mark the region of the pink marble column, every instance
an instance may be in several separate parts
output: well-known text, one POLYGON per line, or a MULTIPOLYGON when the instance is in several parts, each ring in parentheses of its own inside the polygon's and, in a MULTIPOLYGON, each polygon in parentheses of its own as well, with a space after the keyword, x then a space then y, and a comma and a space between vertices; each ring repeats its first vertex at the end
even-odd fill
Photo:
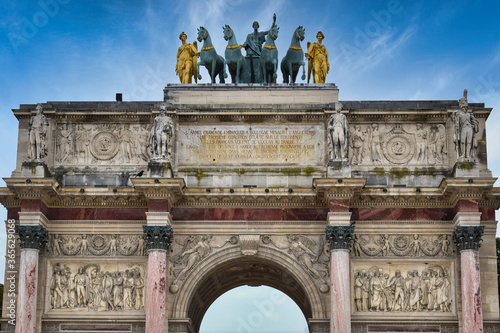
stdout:
POLYGON ((349 251, 350 245, 354 231, 354 226, 344 225, 330 225, 326 227, 326 238, 329 244, 331 251, 331 270, 330 274, 331 280, 331 305, 330 328, 331 333, 351 333, 351 315, 350 276, 350 264, 349 251))
POLYGON ((481 244, 484 231, 484 226, 457 226, 454 231, 453 237, 461 256, 461 266, 460 270, 461 278, 462 304, 462 333, 483 333, 483 327, 480 274, 479 248, 481 244))
POLYGON ((163 333, 167 332, 166 303, 166 264, 167 256, 165 250, 150 250, 148 253, 148 269, 146 291, 147 298, 146 301, 146 332, 157 333, 163 333))
POLYGON ((39 251, 35 249, 22 249, 20 257, 19 288, 18 293, 17 304, 16 333, 27 333, 36 332, 36 319, 37 297, 38 271, 38 267, 39 251))
POLYGON ((36 328, 37 293, 38 277, 38 272, 39 250, 42 249, 47 240, 48 234, 47 230, 39 225, 18 225, 15 230, 19 237, 21 250, 20 257, 20 265, 18 287, 16 324, 15 333, 36 333, 36 328))
POLYGON ((167 251, 170 247, 173 236, 171 226, 167 225, 150 225, 143 226, 146 242, 148 249, 148 273, 146 287, 146 332, 151 333, 164 333, 168 331, 168 323, 166 313, 166 295, 167 277, 166 273, 167 269, 167 251))
POLYGON ((483 333, 483 328, 482 309, 480 283, 479 256, 479 252, 474 250, 461 251, 461 274, 462 306, 462 317, 463 333, 483 333))
POLYGON ((331 307, 330 332, 351 332, 351 313, 350 302, 351 298, 350 294, 349 271, 349 250, 335 250, 331 252, 331 307))

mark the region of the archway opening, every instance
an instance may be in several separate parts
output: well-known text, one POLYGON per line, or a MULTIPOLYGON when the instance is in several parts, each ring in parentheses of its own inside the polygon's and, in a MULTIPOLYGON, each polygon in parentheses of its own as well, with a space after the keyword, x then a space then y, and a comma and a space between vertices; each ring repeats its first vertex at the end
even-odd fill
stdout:
POLYGON ((231 332, 244 333, 266 333, 270 332, 291 333, 309 333, 307 321, 302 311, 299 307, 291 298, 281 291, 272 287, 264 286, 253 287, 247 286, 240 286, 228 291, 216 299, 210 306, 206 312, 201 322, 200 333, 227 333, 231 332))

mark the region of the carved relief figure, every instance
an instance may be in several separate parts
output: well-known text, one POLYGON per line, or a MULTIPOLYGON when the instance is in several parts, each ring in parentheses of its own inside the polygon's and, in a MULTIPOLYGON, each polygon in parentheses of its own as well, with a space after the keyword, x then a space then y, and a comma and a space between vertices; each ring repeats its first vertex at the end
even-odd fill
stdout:
POLYGON ((362 303, 363 301, 362 297, 363 291, 363 279, 362 272, 359 271, 356 273, 354 285, 355 303, 355 307, 356 311, 363 311, 363 307, 362 303))
POLYGON ((123 162, 126 163, 132 161, 133 157, 132 148, 134 144, 133 138, 133 134, 130 130, 130 125, 128 124, 124 124, 122 129, 119 132, 118 136, 120 140, 120 149, 123 162))
POLYGON ((305 55, 308 60, 308 79, 307 81, 309 84, 310 80, 311 72, 313 75, 313 83, 325 83, 327 73, 329 72, 330 66, 328 59, 328 53, 325 46, 322 45, 322 41, 325 37, 323 33, 320 31, 316 34, 317 42, 315 43, 307 42, 307 52, 305 55))
POLYGON ((76 150, 75 155, 78 163, 88 163, 90 158, 90 146, 89 131, 84 128, 83 124, 78 124, 75 139, 76 150))
POLYGON ((328 129, 330 150, 330 160, 346 160, 347 158, 349 142, 349 131, 347 117, 341 113, 343 103, 337 102, 335 108, 336 113, 332 114, 329 119, 327 129, 328 129))
POLYGON ((319 244, 316 249, 316 254, 311 249, 314 244, 309 240, 307 238, 295 235, 288 235, 288 240, 290 244, 288 251, 290 253, 294 256, 299 263, 306 267, 309 272, 316 278, 323 282, 323 284, 327 284, 318 270, 314 268, 314 263, 317 261, 323 250, 323 244, 319 244), (309 246, 306 246, 302 241, 307 242, 309 246))
POLYGON ((113 235, 110 240, 109 253, 112 256, 116 255, 117 251, 117 249, 116 245, 117 239, 116 235, 113 235))
POLYGON ((451 284, 449 277, 448 269, 440 266, 436 266, 422 270, 422 274, 417 270, 409 270, 405 279, 399 270, 396 270, 392 279, 388 273, 384 273, 382 268, 378 267, 371 267, 367 273, 365 270, 359 270, 354 272, 354 281, 355 285, 354 304, 355 309, 359 312, 366 311, 401 311, 410 312, 433 311, 451 312, 451 284), (369 281, 369 294, 368 307, 364 307, 364 301, 359 302, 359 296, 356 292, 358 286, 363 286, 363 277, 369 281))
POLYGON ((51 309, 72 310, 83 308, 88 308, 84 311, 104 311, 143 310, 144 306, 143 300, 144 284, 140 271, 145 269, 136 267, 122 271, 102 271, 100 265, 94 264, 89 264, 78 267, 78 272, 73 275, 69 267, 56 264, 53 268, 53 274, 50 283, 50 301, 51 309))
POLYGON ((357 235, 354 240, 353 245, 353 256, 373 256, 424 257, 450 256, 453 252, 449 250, 450 242, 447 235, 388 235, 357 235))
POLYGON ((438 124, 436 128, 436 137, 434 147, 434 156, 436 163, 440 164, 444 163, 444 155, 446 155, 446 151, 445 147, 446 141, 446 130, 444 125, 440 124, 438 124))
POLYGON ((381 146, 382 140, 381 135, 379 131, 379 125, 377 124, 372 124, 368 129, 368 140, 370 144, 370 154, 371 160, 373 164, 380 164, 382 163, 381 156, 381 146))
POLYGON ((351 163, 353 165, 362 164, 363 149, 365 138, 365 133, 361 133, 361 126, 359 125, 355 125, 354 127, 354 131, 351 136, 351 146, 352 150, 351 163))
POLYGON ((69 127, 69 124, 65 124, 60 127, 58 140, 59 144, 59 150, 57 158, 61 164, 65 162, 69 159, 68 158, 72 156, 73 146, 73 134, 69 127))
POLYGON ((416 147, 417 163, 422 164, 426 164, 427 162, 427 157, 426 159, 427 153, 427 131, 422 128, 422 124, 417 124, 416 127, 417 129, 415 134, 416 138, 416 147))
POLYGON ((160 106, 160 115, 154 119, 150 134, 150 138, 151 150, 153 154, 153 159, 164 159, 170 161, 170 155, 169 148, 171 147, 171 143, 173 135, 173 122, 171 118, 166 115, 166 106, 163 102, 160 106))
POLYGON ((177 57, 177 62, 175 68, 175 72, 179 77, 181 84, 187 84, 192 83, 192 77, 194 76, 196 83, 197 81, 197 59, 199 55, 197 48, 197 43, 195 40, 192 44, 186 43, 187 36, 183 31, 179 36, 180 41, 181 39, 182 45, 178 48, 177 57))
POLYGON ((176 284, 178 280, 182 280, 185 276, 195 265, 209 254, 212 250, 210 243, 213 238, 213 235, 205 235, 203 236, 200 235, 196 236, 192 236, 187 240, 182 253, 179 258, 181 262, 185 257, 187 260, 184 268, 176 275, 176 278, 173 284, 176 284))
POLYGON ((452 114, 452 119, 454 127, 454 141, 457 154, 457 160, 460 162, 476 162, 475 156, 476 146, 475 136, 479 131, 479 123, 472 113, 468 111, 467 91, 465 88, 463 97, 459 101, 459 110, 454 111, 452 114))
POLYGON ((28 155, 29 159, 41 161, 47 154, 47 141, 46 137, 47 131, 49 124, 47 119, 43 113, 43 109, 40 103, 36 107, 36 115, 31 117, 29 123, 28 127, 29 133, 29 139, 30 147, 29 145, 28 155))

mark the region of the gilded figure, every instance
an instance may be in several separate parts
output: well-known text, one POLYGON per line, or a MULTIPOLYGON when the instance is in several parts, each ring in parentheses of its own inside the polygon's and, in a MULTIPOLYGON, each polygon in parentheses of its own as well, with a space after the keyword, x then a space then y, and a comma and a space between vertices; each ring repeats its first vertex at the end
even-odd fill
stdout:
POLYGON ((177 57, 177 62, 175 68, 176 73, 179 77, 181 84, 187 84, 192 83, 192 77, 194 76, 196 84, 197 82, 197 59, 200 54, 197 49, 197 43, 195 40, 192 44, 186 43, 187 36, 183 31, 178 38, 182 41, 182 45, 178 48, 177 57))
POLYGON ((325 46, 322 43, 322 41, 325 37, 323 33, 319 31, 316 37, 318 41, 315 43, 308 42, 307 52, 305 55, 308 60, 308 83, 310 82, 311 72, 313 75, 313 83, 325 83, 326 79, 326 76, 330 69, 330 65, 328 59, 328 53, 325 46))

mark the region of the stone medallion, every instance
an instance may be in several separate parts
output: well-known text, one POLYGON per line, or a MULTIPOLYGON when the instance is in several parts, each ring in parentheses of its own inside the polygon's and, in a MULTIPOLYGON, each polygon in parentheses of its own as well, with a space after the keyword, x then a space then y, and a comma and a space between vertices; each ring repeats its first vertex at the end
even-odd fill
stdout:
POLYGON ((118 153, 119 147, 118 139, 113 133, 109 132, 100 132, 95 135, 92 139, 90 147, 91 152, 94 157, 100 160, 107 160, 111 159, 118 153))
POLYGON ((400 125, 396 125, 396 127, 387 134, 385 142, 383 144, 383 152, 385 157, 392 163, 397 164, 401 164, 408 163, 413 157, 415 153, 415 148, 414 139, 413 135, 406 133, 400 125))

